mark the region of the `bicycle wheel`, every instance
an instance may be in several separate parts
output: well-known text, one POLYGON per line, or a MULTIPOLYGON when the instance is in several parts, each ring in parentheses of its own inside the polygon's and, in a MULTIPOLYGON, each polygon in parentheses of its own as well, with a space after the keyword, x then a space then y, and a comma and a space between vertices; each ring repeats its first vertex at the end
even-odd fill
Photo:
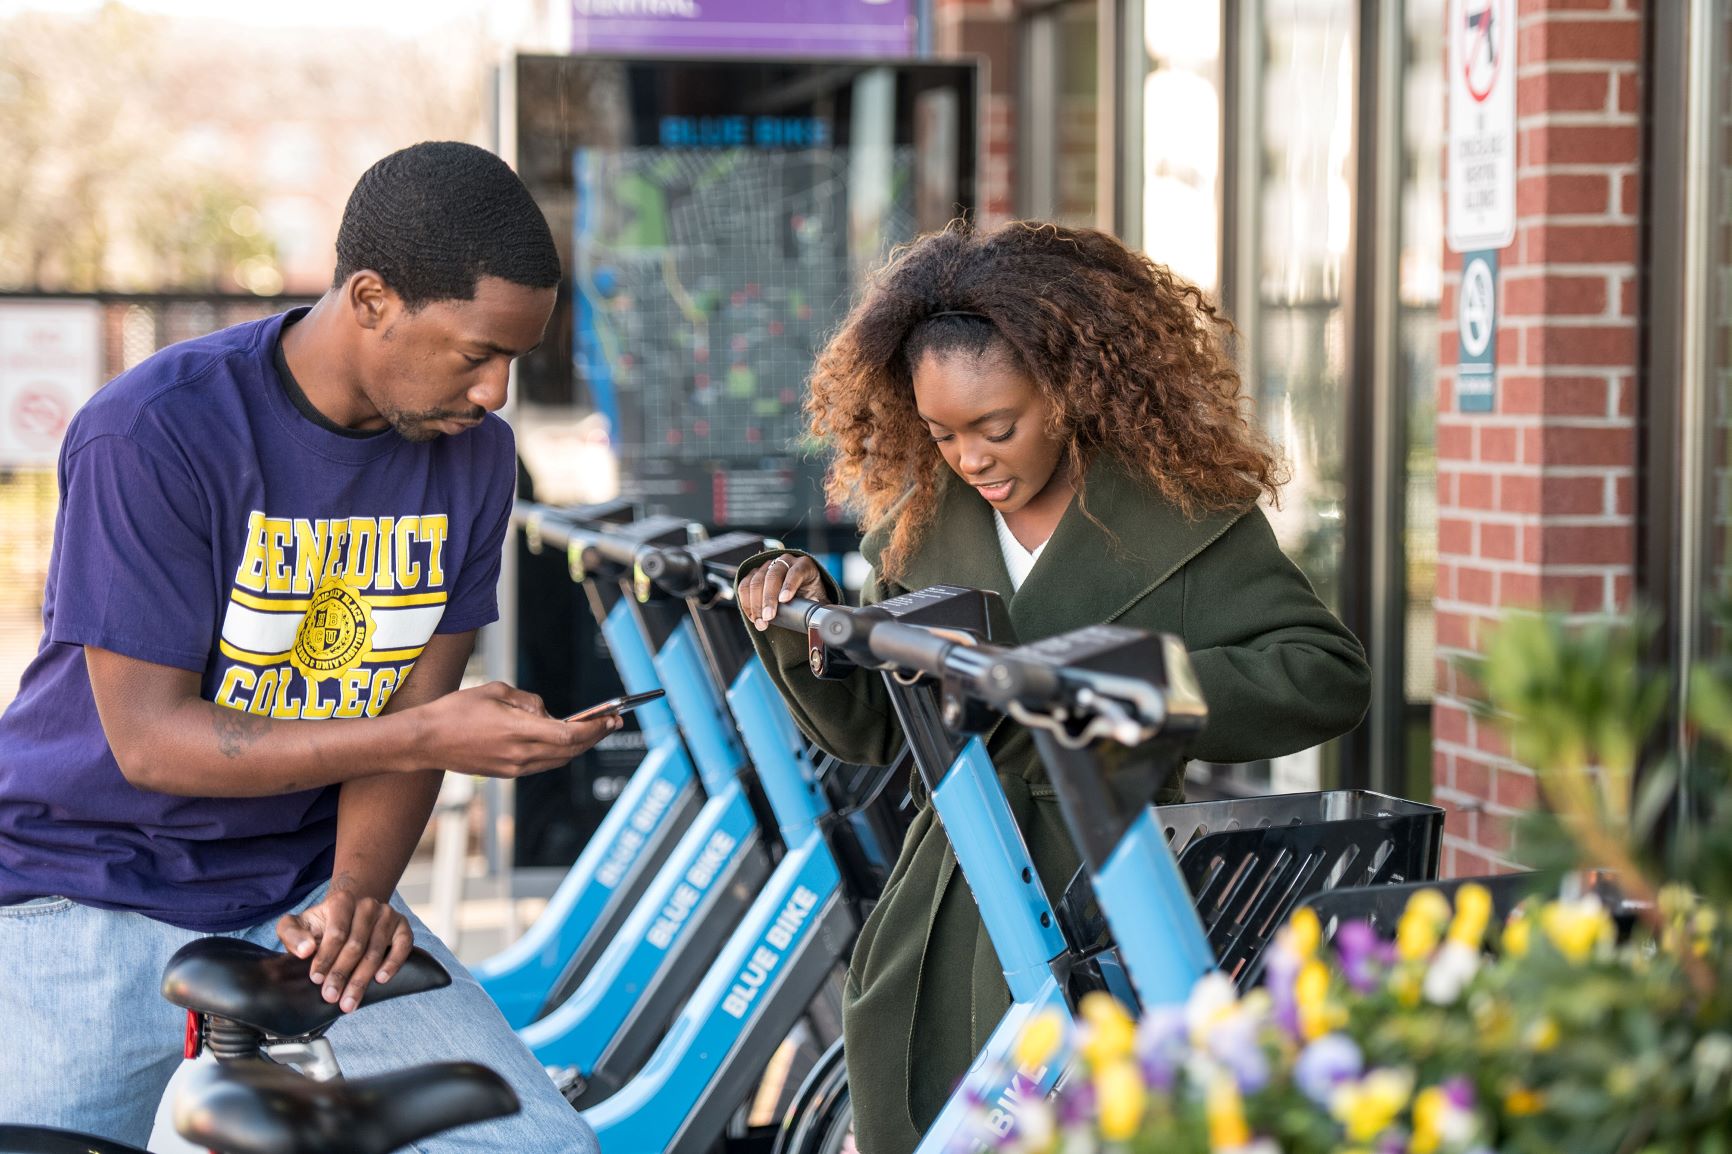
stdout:
POLYGON ((839 1039, 823 1054, 795 1096, 773 1148, 773 1154, 841 1154, 852 1149, 852 1115, 842 1043, 839 1039))

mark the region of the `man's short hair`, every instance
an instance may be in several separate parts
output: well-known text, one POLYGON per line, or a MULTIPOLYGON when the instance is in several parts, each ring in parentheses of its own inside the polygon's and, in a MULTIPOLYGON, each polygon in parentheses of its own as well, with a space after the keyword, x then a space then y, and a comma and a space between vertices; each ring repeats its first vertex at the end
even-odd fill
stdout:
POLYGON ((385 156, 362 174, 347 203, 337 237, 337 264, 332 287, 343 285, 357 270, 373 269, 411 310, 440 300, 472 300, 480 277, 489 276, 532 288, 557 287, 563 271, 547 221, 523 182, 500 157, 467 143, 445 141, 419 143, 385 156))

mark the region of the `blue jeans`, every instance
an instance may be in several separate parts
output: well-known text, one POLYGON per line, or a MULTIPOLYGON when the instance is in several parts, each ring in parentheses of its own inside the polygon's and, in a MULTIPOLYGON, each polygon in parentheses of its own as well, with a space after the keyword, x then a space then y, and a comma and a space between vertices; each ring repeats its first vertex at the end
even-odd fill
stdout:
MULTIPOLYGON (((93 909, 59 897, 0 907, 0 1087, 0 1121, 62 1127, 144 1147, 149 1138, 158 1102, 181 1059, 185 1013, 160 996, 161 971, 176 949, 201 935, 133 914, 93 909)), ((522 1102, 521 1113, 427 1138, 412 1148, 430 1154, 485 1151, 500 1154, 597 1154, 598 1145, 592 1130, 562 1096, 486 995, 445 946, 394 896, 393 904, 409 916, 417 943, 450 970, 452 986, 363 1008, 337 1022, 328 1033, 346 1077, 357 1078, 435 1061, 467 1059, 489 1066, 509 1081, 522 1102)), ((280 950, 273 920, 230 935, 280 950)), ((323 886, 301 904, 302 909, 323 898, 323 886)))

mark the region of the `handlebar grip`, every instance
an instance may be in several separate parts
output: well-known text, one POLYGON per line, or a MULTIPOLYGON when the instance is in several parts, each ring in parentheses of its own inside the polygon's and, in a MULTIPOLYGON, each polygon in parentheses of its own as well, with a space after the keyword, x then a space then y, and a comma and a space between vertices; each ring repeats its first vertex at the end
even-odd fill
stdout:
POLYGON ((882 611, 869 608, 825 614, 812 620, 823 643, 858 660, 868 660, 871 656, 869 640, 874 630, 889 617, 882 611))
POLYGON ((676 548, 645 550, 637 563, 645 576, 664 592, 677 597, 691 596, 702 588, 705 577, 702 564, 687 550, 676 548))
POLYGON ((923 628, 905 625, 892 621, 878 621, 873 623, 864 640, 873 658, 881 662, 895 665, 904 669, 937 677, 944 676, 945 660, 957 643, 923 628))
POLYGON ((616 565, 628 568, 634 564, 639 546, 635 543, 604 532, 598 532, 588 537, 586 544, 601 558, 616 565))
POLYGON ((814 612, 827 607, 820 603, 809 599, 796 597, 778 607, 776 615, 773 619, 774 626, 804 633, 814 612))
POLYGON ((1050 704, 1061 694, 1062 680, 1057 670, 1044 664, 1017 659, 1008 654, 992 661, 980 678, 983 695, 1000 708, 1013 700, 1030 706, 1050 704))

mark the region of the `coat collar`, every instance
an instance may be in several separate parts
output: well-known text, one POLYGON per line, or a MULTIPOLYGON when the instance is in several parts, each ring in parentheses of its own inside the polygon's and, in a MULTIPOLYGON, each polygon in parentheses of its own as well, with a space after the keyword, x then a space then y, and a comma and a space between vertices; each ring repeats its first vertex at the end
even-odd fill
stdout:
MULTIPOLYGON (((946 469, 943 475, 934 527, 920 544, 897 585, 912 590, 944 582, 997 591, 1007 604, 1017 639, 1028 642, 1089 625, 1115 620, 1219 536, 1251 508, 1219 511, 1191 521, 1150 484, 1131 475, 1111 454, 1101 453, 1084 476, 1086 507, 1100 523, 1090 520, 1073 500, 1022 587, 1013 593, 989 505, 946 469)), ((868 535, 861 549, 875 566, 892 524, 888 521, 868 535)))

